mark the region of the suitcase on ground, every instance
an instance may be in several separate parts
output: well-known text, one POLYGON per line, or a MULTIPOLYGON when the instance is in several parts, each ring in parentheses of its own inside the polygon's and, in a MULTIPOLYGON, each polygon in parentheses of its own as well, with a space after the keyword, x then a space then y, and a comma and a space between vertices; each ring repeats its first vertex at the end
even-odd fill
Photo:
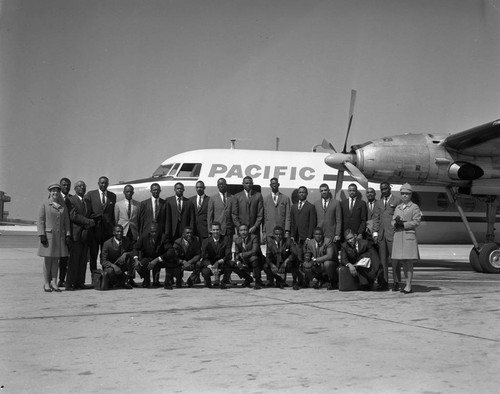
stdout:
POLYGON ((100 269, 95 271, 92 274, 92 284, 95 290, 106 290, 110 289, 110 285, 109 276, 106 271, 100 269))
POLYGON ((338 268, 339 285, 339 291, 354 291, 359 289, 359 280, 357 277, 353 277, 350 273, 349 268, 344 266, 342 266, 338 268))

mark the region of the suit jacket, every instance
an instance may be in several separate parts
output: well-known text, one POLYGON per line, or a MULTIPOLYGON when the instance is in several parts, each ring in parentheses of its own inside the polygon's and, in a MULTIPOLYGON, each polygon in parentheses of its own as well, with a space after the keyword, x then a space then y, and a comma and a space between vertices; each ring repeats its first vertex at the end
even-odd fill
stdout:
POLYGON ((116 203, 116 195, 108 190, 106 193, 107 197, 105 206, 103 206, 99 191, 100 190, 92 190, 86 193, 85 197, 87 204, 87 209, 90 210, 90 217, 96 219, 96 225, 92 230, 93 235, 98 242, 103 242, 109 239, 112 235, 115 222, 114 213, 114 207, 116 203))
POLYGON ((332 238, 332 239, 336 236, 341 236, 342 226, 342 213, 339 201, 331 198, 325 211, 323 204, 323 198, 315 202, 314 205, 316 211, 317 219, 317 226, 322 228, 324 232, 325 237, 332 238))
POLYGON ((218 242, 215 242, 212 236, 205 239, 202 244, 202 253, 203 263, 205 267, 216 262, 217 260, 222 259, 226 262, 231 261, 231 256, 232 240, 230 236, 223 236, 221 235, 218 242))
POLYGON ((132 233, 134 240, 138 239, 139 231, 138 232, 139 219, 140 203, 132 199, 131 202, 131 213, 129 219, 128 212, 128 200, 124 199, 115 204, 115 208, 114 212, 116 224, 119 224, 123 226, 123 230, 124 236, 128 234, 129 228, 132 233))
POLYGON ((201 246, 198 237, 194 236, 192 241, 188 246, 182 237, 181 237, 176 240, 173 245, 176 254, 179 259, 194 263, 200 260, 201 256, 201 246))
POLYGON ((90 215, 90 211, 86 209, 82 198, 82 200, 77 196, 71 196, 69 197, 71 208, 70 215, 70 219, 72 231, 72 241, 77 242, 88 243, 88 230, 91 223, 90 215))
POLYGON ((279 266, 288 258, 292 261, 296 260, 297 256, 297 252, 296 247, 293 242, 289 239, 282 239, 280 247, 272 236, 268 240, 266 250, 266 257, 268 262, 273 264, 279 266))
POLYGON ((104 242, 101 253, 101 264, 103 269, 110 268, 116 261, 123 253, 127 253, 132 251, 132 243, 127 237, 123 237, 121 242, 121 246, 118 244, 113 235, 113 237, 104 242))
POLYGON ((389 199, 384 207, 384 199, 382 198, 377 201, 375 207, 375 211, 373 219, 373 233, 376 232, 380 241, 384 239, 391 241, 393 240, 394 229, 391 223, 394 213, 396 207, 402 202, 400 198, 395 196, 391 194, 389 199))
MULTIPOLYGON (((152 198, 148 198, 148 199, 141 201, 139 211, 139 219, 138 228, 140 234, 145 234, 149 233, 151 225, 155 219, 153 215, 153 203, 152 198)), ((158 225, 158 232, 162 235, 165 231, 165 214, 166 216, 165 200, 161 198, 158 198, 158 211, 156 214, 156 222, 158 225)))
POLYGON ((207 231, 210 232, 211 230, 212 223, 216 221, 221 224, 221 235, 228 235, 232 236, 234 233, 234 228, 233 217, 236 215, 235 210, 235 203, 234 196, 229 193, 226 193, 226 203, 224 204, 219 192, 215 195, 210 197, 208 204, 207 223, 207 231))
POLYGON ((289 197, 279 192, 276 204, 274 202, 272 193, 266 196, 263 201, 264 215, 263 231, 268 235, 272 235, 273 229, 277 226, 281 226, 286 231, 290 231, 290 215, 291 203, 289 197))
POLYGON ((209 234, 208 229, 208 218, 207 220, 208 213, 208 209, 210 197, 205 195, 200 209, 198 208, 197 204, 198 194, 190 198, 195 208, 195 228, 194 230, 196 235, 202 239, 207 238, 209 234))
POLYGON ((254 190, 251 190, 247 198, 244 190, 235 195, 236 204, 235 215, 232 217, 237 229, 240 224, 246 224, 250 227, 256 226, 256 233, 259 233, 260 227, 262 223, 264 214, 263 201, 262 194, 254 190))
POLYGON ((290 235, 293 237, 296 242, 302 242, 306 240, 306 238, 312 238, 314 229, 317 222, 316 211, 313 205, 307 201, 305 202, 300 210, 298 208, 298 203, 294 204, 291 209, 291 231, 290 235))
POLYGON ((182 197, 182 208, 181 212, 178 211, 177 200, 177 196, 168 197, 165 204, 166 210, 165 233, 171 242, 181 236, 185 228, 190 226, 194 231, 195 223, 195 208, 191 201, 187 197, 182 197))
POLYGON ((168 243, 165 235, 157 232, 155 237, 153 238, 151 234, 148 232, 141 235, 134 245, 134 256, 137 256, 141 258, 148 258, 153 259, 163 255, 166 251, 165 246, 168 243))
POLYGON ((252 234, 248 234, 245 240, 239 236, 235 239, 235 253, 236 255, 241 253, 241 259, 245 260, 251 257, 258 256, 262 255, 259 238, 257 235, 252 234))
POLYGON ((333 261, 337 261, 338 257, 336 254, 336 248, 333 242, 330 238, 325 237, 323 241, 319 246, 313 238, 308 242, 305 247, 305 251, 308 251, 312 253, 312 257, 316 258, 316 262, 333 261))
POLYGON ((341 204, 343 220, 342 233, 342 237, 345 229, 350 229, 359 234, 364 234, 366 228, 367 214, 367 210, 366 203, 358 197, 355 201, 352 211, 349 209, 350 199, 343 200, 340 204, 341 204))
POLYGON ((367 209, 367 213, 366 232, 371 234, 373 232, 373 228, 375 212, 377 208, 377 200, 373 200, 373 206, 374 207, 370 208, 370 203, 366 202, 367 209))
MULTIPOLYGON (((363 239, 358 239, 358 249, 352 246, 347 242, 342 243, 341 248, 341 259, 340 263, 345 266, 349 263, 351 264, 355 264, 364 257, 368 257, 372 259, 378 259, 377 253, 373 247, 373 245, 370 241, 363 239)), ((375 261, 372 261, 372 264, 375 264, 375 261)))

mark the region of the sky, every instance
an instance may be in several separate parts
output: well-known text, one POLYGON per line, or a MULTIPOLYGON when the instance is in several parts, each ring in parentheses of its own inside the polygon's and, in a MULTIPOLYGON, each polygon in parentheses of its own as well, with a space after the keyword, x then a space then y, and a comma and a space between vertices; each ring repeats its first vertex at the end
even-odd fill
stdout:
POLYGON ((341 149, 346 134, 351 88, 358 92, 349 145, 385 136, 413 132, 454 133, 500 118, 500 0, 127 0, 0 0, 0 188, 13 199, 5 205, 10 217, 35 220, 42 200, 47 197, 47 186, 65 176, 74 181, 85 180, 88 190, 96 188, 98 176, 107 175, 112 183, 149 176, 166 158, 187 150, 229 147, 229 138, 237 138, 237 148, 274 149, 276 136, 280 138, 280 150, 307 151, 325 138, 341 149))

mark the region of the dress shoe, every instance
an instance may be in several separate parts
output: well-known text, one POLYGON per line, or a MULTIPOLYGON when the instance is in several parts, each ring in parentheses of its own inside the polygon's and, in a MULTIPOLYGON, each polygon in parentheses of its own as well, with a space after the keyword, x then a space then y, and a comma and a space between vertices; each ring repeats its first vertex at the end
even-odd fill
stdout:
POLYGON ((245 280, 241 285, 242 288, 250 287, 251 282, 247 280, 245 280))
POLYGON ((383 283, 378 285, 377 291, 387 291, 389 290, 389 286, 388 283, 383 283))
POLYGON ((285 283, 283 282, 278 282, 276 286, 280 289, 284 289, 285 287, 285 283))
POLYGON ((152 283, 152 287, 160 287, 162 286, 160 282, 159 281, 155 281, 152 283))
POLYGON ((145 280, 147 279, 143 280, 142 287, 145 288, 149 288, 151 284, 150 280, 145 280))
POLYGON ((65 287, 65 281, 60 280, 58 283, 58 287, 65 287))
POLYGON ((209 288, 213 287, 212 286, 211 281, 209 280, 205 280, 205 282, 204 287, 209 288))
POLYGON ((51 287, 47 289, 44 285, 44 291, 47 292, 52 292, 52 288, 51 287))
POLYGON ((62 290, 57 287, 55 287, 51 286, 53 292, 62 292, 62 290))
POLYGON ((201 280, 199 276, 197 276, 194 281, 194 284, 200 284, 201 282, 201 280))
POLYGON ((128 282, 129 285, 134 288, 137 288, 138 286, 133 279, 129 279, 128 282))
POLYGON ((192 288, 194 284, 192 279, 190 278, 192 277, 188 278, 186 283, 188 288, 192 288))
POLYGON ((71 285, 67 285, 65 288, 66 291, 73 291, 75 290, 74 286, 71 285))
POLYGON ((173 290, 173 288, 171 284, 169 283, 171 282, 165 282, 164 287, 164 289, 171 290, 173 290))
POLYGON ((392 291, 396 292, 400 290, 399 284, 398 282, 394 282, 392 289, 392 291))
POLYGON ((275 285, 275 284, 274 280, 271 280, 267 282, 265 286, 268 287, 274 287, 275 285))
POLYGON ((258 290, 262 289, 262 283, 258 282, 256 282, 254 286, 254 290, 258 290))
POLYGON ((297 283, 293 283, 293 290, 299 290, 300 288, 298 284, 297 283))
POLYGON ((320 289, 322 286, 322 282, 320 281, 316 281, 313 285, 312 287, 315 289, 320 289))
POLYGON ((410 290, 403 289, 399 292, 405 294, 410 294, 414 292, 410 289, 410 290))
POLYGON ((133 288, 129 283, 125 282, 126 283, 123 283, 122 287, 125 289, 133 289, 133 288))
POLYGON ((183 286, 183 281, 179 281, 178 284, 177 282, 175 287, 178 288, 182 288, 183 286))
POLYGON ((224 281, 221 281, 220 284, 220 289, 227 289, 228 286, 227 285, 224 281))
POLYGON ((327 290, 331 291, 335 289, 334 288, 333 284, 329 283, 327 285, 327 290))

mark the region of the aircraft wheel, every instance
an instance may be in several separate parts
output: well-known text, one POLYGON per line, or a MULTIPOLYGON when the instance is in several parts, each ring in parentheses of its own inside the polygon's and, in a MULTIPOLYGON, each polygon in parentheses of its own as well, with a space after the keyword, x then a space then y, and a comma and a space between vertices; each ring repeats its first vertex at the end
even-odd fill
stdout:
POLYGON ((481 249, 479 255, 479 261, 484 273, 500 273, 500 250, 499 246, 495 243, 486 243, 481 249))
POLYGON ((476 250, 475 248, 472 248, 470 253, 469 260, 471 266, 474 271, 481 273, 483 272, 483 270, 479 261, 479 254, 476 250))

